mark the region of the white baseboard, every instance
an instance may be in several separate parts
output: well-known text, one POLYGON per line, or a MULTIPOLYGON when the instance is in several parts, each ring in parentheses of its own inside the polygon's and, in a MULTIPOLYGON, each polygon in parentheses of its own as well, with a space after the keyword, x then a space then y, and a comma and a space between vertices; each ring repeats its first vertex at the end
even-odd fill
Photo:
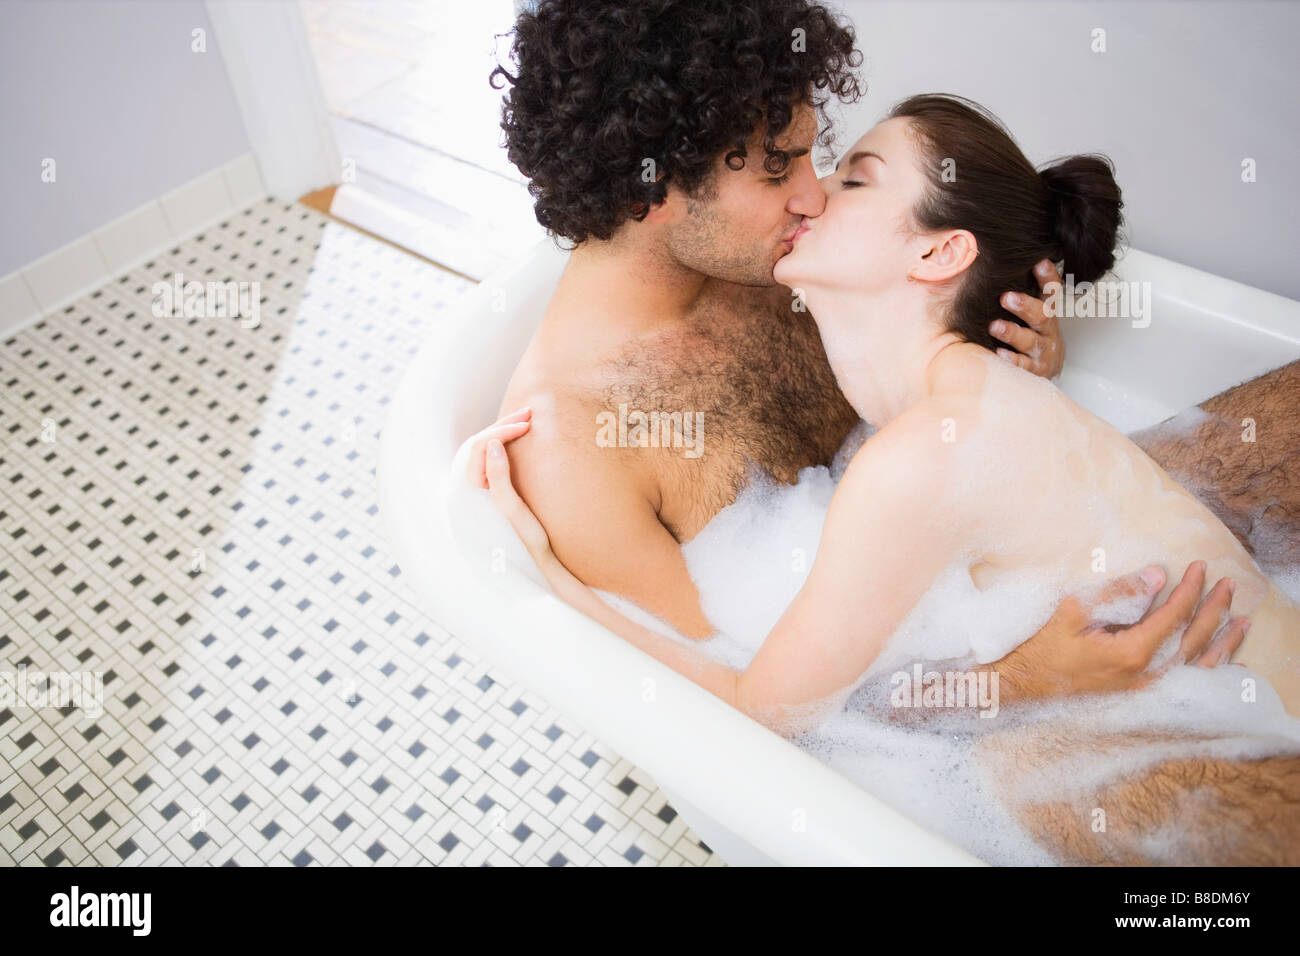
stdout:
POLYGON ((8 335, 60 309, 140 263, 211 225, 267 196, 253 154, 249 152, 141 206, 0 279, 0 335, 8 335))

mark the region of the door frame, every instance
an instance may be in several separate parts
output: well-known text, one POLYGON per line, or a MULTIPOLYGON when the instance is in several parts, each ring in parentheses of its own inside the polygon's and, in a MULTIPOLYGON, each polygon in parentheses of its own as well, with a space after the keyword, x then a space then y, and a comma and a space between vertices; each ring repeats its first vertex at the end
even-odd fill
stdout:
POLYGON ((305 194, 339 182, 342 176, 341 161, 302 12, 296 0, 204 0, 216 44, 222 55, 250 144, 268 194, 284 201, 294 201, 305 194))

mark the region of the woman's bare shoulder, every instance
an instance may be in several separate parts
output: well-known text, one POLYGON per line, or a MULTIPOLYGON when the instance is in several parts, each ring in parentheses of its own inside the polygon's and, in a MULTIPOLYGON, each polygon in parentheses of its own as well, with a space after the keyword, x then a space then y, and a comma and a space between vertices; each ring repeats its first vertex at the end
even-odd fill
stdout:
POLYGON ((856 452, 846 471, 840 486, 868 494, 887 495, 896 502, 932 500, 952 486, 961 466, 960 443, 975 440, 977 404, 961 398, 945 397, 923 401, 881 428, 856 452))

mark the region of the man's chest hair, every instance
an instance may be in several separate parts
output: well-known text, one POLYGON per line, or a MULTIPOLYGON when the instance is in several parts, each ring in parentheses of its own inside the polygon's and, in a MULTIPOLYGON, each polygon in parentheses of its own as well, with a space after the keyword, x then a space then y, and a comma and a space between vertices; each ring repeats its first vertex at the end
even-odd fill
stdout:
POLYGON ((716 297, 693 310, 686 323, 636 339, 600 370, 597 403, 615 413, 624 404, 630 410, 697 415, 702 424, 702 456, 680 469, 696 473, 696 480, 733 492, 750 462, 784 481, 793 481, 802 467, 828 463, 857 419, 837 388, 814 324, 805 312, 793 312, 782 297, 768 291, 726 300, 716 297))

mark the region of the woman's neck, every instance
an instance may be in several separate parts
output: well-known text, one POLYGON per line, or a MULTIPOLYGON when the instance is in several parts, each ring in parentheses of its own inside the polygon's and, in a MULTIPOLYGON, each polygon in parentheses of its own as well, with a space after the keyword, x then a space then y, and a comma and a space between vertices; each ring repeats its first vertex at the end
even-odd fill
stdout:
POLYGON ((939 330, 938 322, 927 314, 928 297, 918 288, 906 287, 873 294, 856 290, 804 289, 804 300, 819 327, 830 365, 846 398, 862 418, 880 428, 935 392, 937 381, 937 357, 942 353, 951 352, 950 347, 964 344, 955 334, 939 330))

